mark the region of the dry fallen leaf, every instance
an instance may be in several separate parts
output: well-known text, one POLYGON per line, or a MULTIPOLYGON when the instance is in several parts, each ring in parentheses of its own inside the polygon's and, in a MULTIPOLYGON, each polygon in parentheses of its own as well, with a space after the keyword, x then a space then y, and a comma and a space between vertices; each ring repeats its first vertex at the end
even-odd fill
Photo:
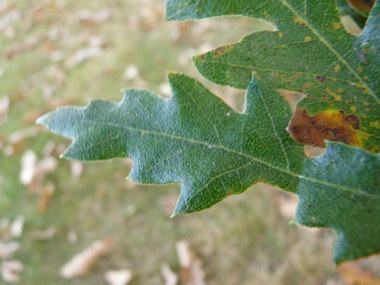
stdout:
POLYGON ((19 261, 13 260, 15 261, 6 261, 2 262, 1 267, 1 275, 4 281, 11 283, 18 283, 20 280, 19 275, 18 277, 17 273, 21 272, 24 268, 23 264, 19 261))
POLYGON ((137 78, 139 76, 139 72, 138 68, 134 65, 129 65, 124 72, 124 78, 130 80, 137 78))
POLYGON ((74 161, 70 161, 71 174, 72 178, 76 179, 80 177, 83 171, 83 163, 76 161, 72 160, 74 161))
POLYGON ((56 158, 52 157, 47 157, 37 162, 35 166, 33 173, 32 180, 28 185, 28 189, 31 190, 35 190, 41 187, 44 181, 45 175, 50 172, 54 172, 58 167, 58 163, 56 158))
POLYGON ((159 92, 163 95, 169 97, 172 95, 171 88, 169 83, 163 83, 159 85, 159 92))
POLYGON ((104 276, 109 285, 126 285, 129 283, 133 276, 132 272, 129 270, 110 270, 112 271, 107 271, 104 276))
POLYGON ((53 194, 55 190, 55 185, 52 183, 47 183, 47 185, 40 191, 39 195, 39 199, 38 210, 40 213, 44 213, 46 210, 49 204, 53 194))
POLYGON ((11 258, 16 251, 20 248, 20 244, 19 243, 15 241, 7 242, 1 242, 0 240, 0 258, 4 259, 9 258, 11 258))
POLYGON ((167 263, 163 263, 161 266, 161 272, 165 281, 165 285, 177 285, 178 281, 178 278, 177 274, 172 271, 167 263))
POLYGON ((62 277, 69 279, 87 274, 90 269, 97 260, 108 252, 112 244, 112 240, 109 238, 105 238, 105 239, 93 242, 90 246, 75 256, 67 263, 61 268, 60 273, 62 277))
POLYGON ((97 46, 93 47, 89 47, 78 50, 75 54, 68 58, 65 63, 68 68, 71 68, 81 63, 85 60, 90 58, 99 57, 103 54, 102 48, 97 46))
POLYGON ((21 141, 29 137, 31 137, 35 136, 41 132, 41 131, 46 130, 44 127, 42 129, 41 126, 32 126, 15 132, 10 134, 7 138, 8 143, 13 144, 19 143, 21 141))
POLYGON ((8 117, 9 102, 10 102, 9 98, 6 96, 4 96, 0 98, 0 125, 5 123, 7 121, 8 117))
POLYGON ((38 240, 42 241, 45 240, 49 240, 54 236, 55 232, 55 228, 54 227, 50 227, 44 231, 35 231, 31 233, 31 238, 34 240, 38 240))
POLYGON ((380 278, 375 276, 373 271, 365 268, 358 262, 360 261, 350 261, 341 264, 338 266, 338 270, 341 276, 348 284, 357 285, 380 285, 380 278))
POLYGON ((82 21, 86 23, 91 24, 100 23, 108 21, 111 15, 111 11, 108 9, 103 9, 97 12, 92 12, 89 10, 81 9, 83 10, 78 10, 76 13, 76 20, 82 21))
POLYGON ((70 230, 68 233, 67 238, 70 243, 76 243, 78 239, 77 234, 74 230, 70 230))
POLYGON ((181 278, 181 284, 186 285, 205 285, 204 277, 205 279, 205 274, 202 268, 202 262, 194 253, 190 248, 188 241, 178 241, 176 245, 177 254, 179 258, 181 269, 180 280, 181 278))
POLYGON ((21 236, 22 234, 24 222, 24 217, 22 215, 18 215, 20 216, 17 216, 11 225, 10 232, 12 237, 16 237, 17 238, 21 236))
POLYGON ((19 178, 21 183, 21 184, 26 185, 30 184, 32 182, 35 168, 36 167, 37 159, 37 155, 31 150, 27 150, 24 154, 21 159, 21 170, 19 178))

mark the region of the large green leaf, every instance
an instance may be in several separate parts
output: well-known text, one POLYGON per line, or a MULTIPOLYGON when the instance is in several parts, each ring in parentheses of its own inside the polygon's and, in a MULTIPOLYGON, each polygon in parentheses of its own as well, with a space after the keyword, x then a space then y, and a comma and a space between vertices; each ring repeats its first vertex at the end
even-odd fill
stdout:
POLYGON ((181 183, 183 188, 173 215, 198 211, 211 207, 232 194, 240 194, 256 182, 262 181, 298 195, 301 200, 294 221, 304 225, 334 228, 338 236, 335 252, 336 262, 360 257, 380 251, 380 215, 380 176, 375 174, 380 165, 379 156, 337 143, 331 144, 324 155, 315 159, 305 158, 303 147, 292 140, 285 129, 292 113, 285 99, 272 89, 261 86, 254 77, 247 91, 247 103, 245 113, 237 113, 193 79, 185 75, 170 73, 168 78, 174 95, 168 100, 147 91, 135 89, 126 90, 123 100, 119 103, 98 100, 92 101, 85 107, 65 107, 41 117, 37 122, 45 125, 51 130, 72 139, 72 143, 62 155, 67 158, 87 161, 131 157, 135 162, 129 178, 137 182, 149 184, 181 183))
POLYGON ((324 138, 360 146, 374 152, 380 151, 380 54, 379 50, 380 20, 379 0, 376 4, 371 13, 366 27, 358 38, 346 32, 341 24, 335 0, 308 1, 292 0, 257 1, 245 0, 166 0, 166 19, 171 20, 185 20, 227 15, 241 15, 259 18, 269 21, 276 26, 276 30, 256 32, 246 36, 239 43, 223 46, 209 52, 194 57, 194 62, 200 73, 210 80, 222 85, 227 85, 237 88, 246 89, 251 79, 251 71, 257 71, 264 83, 277 89, 282 89, 304 93, 309 95, 299 102, 296 121, 292 121, 290 131, 295 139, 301 143, 319 146, 324 146, 324 138), (306 118, 314 124, 303 125, 306 118), (313 133, 317 133, 318 141, 313 137, 313 133))

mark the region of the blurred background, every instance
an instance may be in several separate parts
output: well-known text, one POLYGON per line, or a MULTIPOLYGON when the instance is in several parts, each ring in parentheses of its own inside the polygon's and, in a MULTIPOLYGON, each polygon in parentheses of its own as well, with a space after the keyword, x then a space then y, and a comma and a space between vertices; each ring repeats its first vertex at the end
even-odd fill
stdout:
POLYGON ((354 265, 338 270, 333 263, 332 253, 334 234, 331 230, 310 229, 290 224, 297 202, 295 197, 263 184, 257 184, 242 195, 231 197, 207 211, 169 218, 182 188, 177 184, 166 186, 141 186, 125 180, 133 164, 129 159, 83 164, 78 162, 58 159, 59 154, 69 145, 70 141, 46 131, 44 127, 35 125, 35 118, 62 105, 87 105, 87 98, 101 98, 119 102, 123 96, 119 89, 133 87, 145 88, 167 97, 171 94, 164 70, 180 71, 194 76, 235 109, 242 112, 244 104, 244 91, 217 86, 200 77, 193 66, 190 57, 224 44, 239 41, 245 34, 262 29, 271 29, 271 25, 261 21, 239 17, 220 18, 189 22, 164 22, 164 5, 162 0, 95 0, 91 1, 67 0, 42 1, 18 0, 0 0, 0 266, 1 284, 109 284, 113 285, 134 284, 211 284, 354 284, 349 278, 350 272, 355 272, 377 282, 369 269, 354 265))

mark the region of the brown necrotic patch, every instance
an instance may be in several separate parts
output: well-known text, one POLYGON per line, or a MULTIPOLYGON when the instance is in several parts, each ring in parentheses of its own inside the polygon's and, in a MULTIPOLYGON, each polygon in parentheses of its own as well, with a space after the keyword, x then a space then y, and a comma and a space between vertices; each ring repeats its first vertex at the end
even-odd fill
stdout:
POLYGON ((322 83, 328 78, 326 77, 321 75, 317 75, 316 77, 315 75, 315 79, 319 82, 322 83))
POLYGON ((222 46, 217 48, 216 48, 214 52, 214 58, 218 58, 219 57, 225 53, 224 47, 222 46))
POLYGON ((347 114, 342 110, 330 110, 310 116, 307 111, 299 107, 297 107, 289 123, 288 131, 293 139, 299 143, 306 145, 310 145, 320 147, 326 147, 325 140, 345 143, 350 145, 359 146, 363 145, 362 139, 368 139, 368 135, 360 131, 360 118, 355 114, 347 114))

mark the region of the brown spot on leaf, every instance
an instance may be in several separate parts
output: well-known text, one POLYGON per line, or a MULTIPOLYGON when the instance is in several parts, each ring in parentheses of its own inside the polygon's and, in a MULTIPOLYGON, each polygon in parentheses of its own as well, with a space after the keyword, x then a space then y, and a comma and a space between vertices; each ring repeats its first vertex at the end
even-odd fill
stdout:
POLYGON ((294 74, 296 77, 300 77, 301 75, 301 73, 294 73, 294 74))
POLYGON ((321 75, 317 75, 316 77, 315 75, 315 79, 319 82, 322 83, 328 78, 326 77, 321 75))
POLYGON ((214 52, 214 58, 217 58, 224 54, 225 51, 223 46, 216 48, 214 52))
POLYGON ((300 107, 297 107, 295 112, 289 123, 288 130, 294 140, 302 144, 320 147, 326 147, 324 139, 325 140, 340 142, 356 146, 363 146, 362 140, 368 138, 368 135, 360 131, 360 122, 359 117, 355 114, 351 114, 347 115, 343 110, 328 110, 310 117, 306 110, 305 110, 300 107))
POLYGON ((232 50, 233 48, 233 44, 229 44, 225 46, 227 50, 232 50))
POLYGON ((287 86, 288 85, 292 85, 292 82, 290 81, 286 81, 287 86))

